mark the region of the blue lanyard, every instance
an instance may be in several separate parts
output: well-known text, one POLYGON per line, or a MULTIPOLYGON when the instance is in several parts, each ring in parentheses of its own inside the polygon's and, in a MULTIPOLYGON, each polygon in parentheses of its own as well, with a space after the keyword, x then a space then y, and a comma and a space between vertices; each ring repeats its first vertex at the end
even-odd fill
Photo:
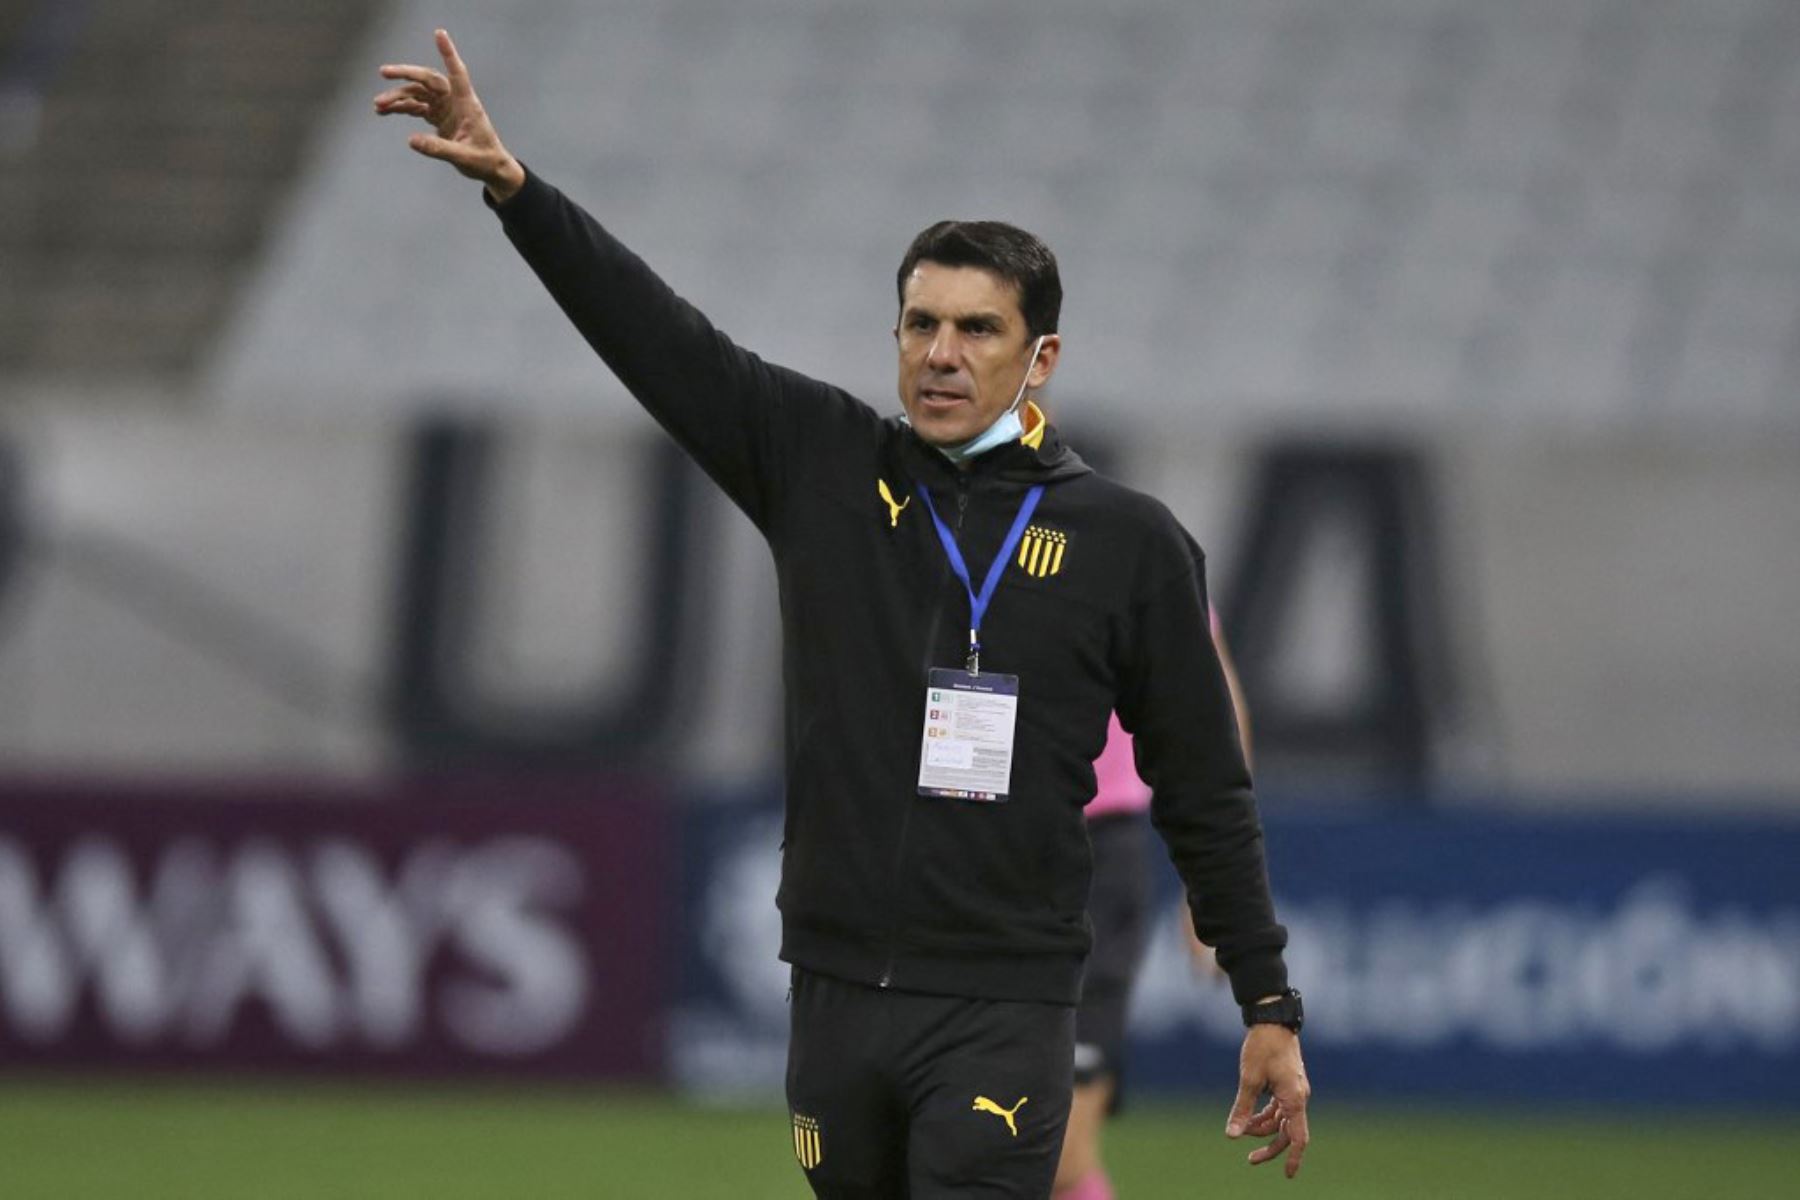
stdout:
POLYGON ((927 488, 915 482, 913 491, 920 497, 929 513, 953 570, 969 594, 971 619, 968 669, 971 674, 979 674, 980 626, 1008 561, 1020 541, 1044 490, 1043 484, 1029 489, 1007 536, 987 573, 979 595, 974 589, 966 562, 952 532, 937 514, 927 488))

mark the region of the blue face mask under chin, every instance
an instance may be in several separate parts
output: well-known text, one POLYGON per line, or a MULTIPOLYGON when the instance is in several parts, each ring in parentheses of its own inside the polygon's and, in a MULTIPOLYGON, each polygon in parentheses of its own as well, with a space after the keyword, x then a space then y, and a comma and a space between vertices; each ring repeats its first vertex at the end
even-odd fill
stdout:
POLYGON ((1027 381, 1040 353, 1043 343, 1048 335, 1040 335, 1034 344, 1033 351, 1014 401, 985 431, 973 439, 954 447, 939 446, 939 450, 954 463, 961 464, 993 449, 1022 437, 1024 431, 1019 409, 1024 398, 1027 381))
POLYGON ((953 462, 962 463, 974 458, 990 450, 1020 438, 1023 434, 1023 423, 1016 409, 1008 408, 986 431, 967 442, 954 447, 940 446, 939 450, 953 462))

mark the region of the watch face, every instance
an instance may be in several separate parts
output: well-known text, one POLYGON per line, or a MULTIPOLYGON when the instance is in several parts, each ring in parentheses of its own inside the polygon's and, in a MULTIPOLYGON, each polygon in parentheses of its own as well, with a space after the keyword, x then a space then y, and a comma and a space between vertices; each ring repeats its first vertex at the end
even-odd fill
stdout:
POLYGON ((1261 1024, 1276 1024, 1284 1026, 1297 1033, 1303 1024, 1303 1009, 1299 992, 1290 989, 1287 993, 1277 999, 1246 1007, 1244 1013, 1246 1025, 1261 1024))

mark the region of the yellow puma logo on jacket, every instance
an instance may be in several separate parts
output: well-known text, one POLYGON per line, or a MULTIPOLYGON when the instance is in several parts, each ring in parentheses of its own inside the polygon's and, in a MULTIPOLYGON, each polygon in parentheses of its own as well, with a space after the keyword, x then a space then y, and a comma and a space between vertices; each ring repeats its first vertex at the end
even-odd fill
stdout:
POLYGON ((1010 1110, 1002 1107, 998 1103, 984 1096, 977 1096, 972 1105, 972 1111, 986 1112, 1001 1117, 1005 1122, 1014 1138, 1018 1137, 1018 1131, 1013 1117, 1023 1105, 1028 1101, 1029 1097, 1022 1097, 1010 1110))
POLYGON ((885 480, 878 479, 878 491, 882 500, 886 503, 889 510, 890 520, 890 528, 897 527, 897 523, 902 511, 910 504, 912 496, 908 495, 903 500, 896 502, 885 480))

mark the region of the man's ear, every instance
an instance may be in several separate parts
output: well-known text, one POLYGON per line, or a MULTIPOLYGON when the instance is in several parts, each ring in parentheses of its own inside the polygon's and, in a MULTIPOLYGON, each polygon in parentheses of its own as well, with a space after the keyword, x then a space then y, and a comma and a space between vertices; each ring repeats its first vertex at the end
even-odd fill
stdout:
POLYGON ((1030 390, 1036 390, 1045 386, 1053 373, 1059 360, 1061 342, 1059 334, 1050 334, 1044 336, 1036 361, 1028 375, 1026 387, 1030 390))

